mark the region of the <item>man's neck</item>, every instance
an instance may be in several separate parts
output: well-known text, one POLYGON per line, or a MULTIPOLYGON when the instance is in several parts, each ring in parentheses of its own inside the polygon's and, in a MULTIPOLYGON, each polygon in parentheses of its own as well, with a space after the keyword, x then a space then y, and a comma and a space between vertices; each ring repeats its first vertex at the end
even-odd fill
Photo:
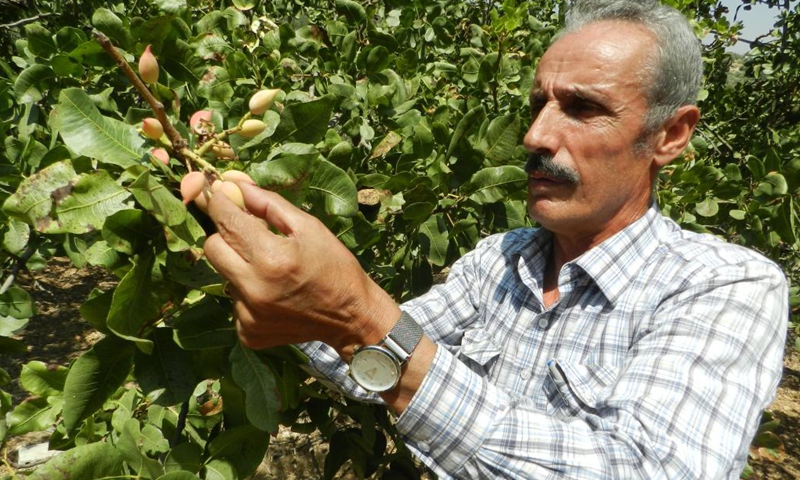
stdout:
POLYGON ((617 226, 606 227, 596 234, 586 235, 566 235, 553 232, 551 252, 544 273, 544 284, 543 295, 545 307, 548 308, 559 299, 558 282, 558 277, 562 267, 567 263, 577 258, 636 221, 644 215, 649 207, 649 202, 645 207, 635 212, 617 226))

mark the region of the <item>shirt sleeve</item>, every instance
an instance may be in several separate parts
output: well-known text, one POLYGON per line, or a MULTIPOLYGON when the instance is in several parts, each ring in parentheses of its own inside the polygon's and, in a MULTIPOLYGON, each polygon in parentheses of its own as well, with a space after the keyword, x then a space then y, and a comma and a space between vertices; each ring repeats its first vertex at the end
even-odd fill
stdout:
POLYGON ((720 268, 663 301, 650 328, 635 339, 620 370, 603 374, 612 377, 603 388, 587 388, 598 373, 550 360, 548 382, 554 394, 555 412, 538 410, 530 399, 511 396, 468 368, 446 349, 438 349, 432 366, 415 396, 397 422, 398 429, 417 450, 430 457, 429 463, 442 478, 653 479, 738 479, 749 444, 763 410, 772 399, 780 376, 788 310, 788 294, 785 278, 776 266, 759 260, 720 268))

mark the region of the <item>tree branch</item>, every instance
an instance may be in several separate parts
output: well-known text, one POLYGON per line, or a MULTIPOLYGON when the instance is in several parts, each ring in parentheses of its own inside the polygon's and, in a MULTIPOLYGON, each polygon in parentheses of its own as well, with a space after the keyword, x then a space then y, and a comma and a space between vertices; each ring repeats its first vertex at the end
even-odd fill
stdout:
POLYGON ((39 238, 35 237, 28 243, 26 250, 18 257, 16 259, 12 267, 9 275, 5 280, 0 287, 0 295, 6 292, 11 286, 15 280, 20 270, 25 266, 27 262, 36 252, 40 243, 39 238))
POLYGON ((104 34, 95 30, 93 34, 95 38, 102 47, 113 59, 136 89, 147 102, 163 127, 165 133, 172 144, 173 153, 191 170, 191 166, 187 161, 183 152, 188 143, 168 120, 164 106, 161 102, 157 100, 116 48, 104 34))
POLYGON ((54 13, 41 13, 29 18, 21 19, 11 23, 5 24, 0 24, 0 28, 4 28, 6 29, 24 25, 28 23, 31 23, 43 18, 54 15, 54 13))

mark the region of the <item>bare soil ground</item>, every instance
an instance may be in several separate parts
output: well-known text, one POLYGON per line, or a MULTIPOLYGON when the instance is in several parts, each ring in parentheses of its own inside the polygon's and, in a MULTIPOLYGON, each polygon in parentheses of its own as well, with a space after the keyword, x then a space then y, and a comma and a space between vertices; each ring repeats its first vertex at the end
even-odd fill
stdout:
MULTIPOLYGON (((17 378, 23 364, 33 360, 39 360, 50 364, 67 365, 101 337, 80 315, 78 309, 94 287, 109 289, 115 280, 100 268, 76 268, 66 259, 54 259, 45 270, 23 274, 20 280, 34 298, 38 310, 22 337, 30 348, 26 354, 0 356, 0 367, 6 369, 12 378, 17 378)), ((767 480, 800 479, 800 354, 794 348, 794 335, 789 335, 784 374, 777 396, 769 411, 781 422, 775 433, 783 440, 785 452, 779 461, 757 460, 751 462, 754 471, 749 480, 767 480)), ((252 480, 296 480, 321 478, 327 446, 318 435, 300 435, 283 429, 273 440, 264 462, 252 480)), ((39 433, 7 439, 0 452, 0 477, 13 472, 14 453, 22 446, 47 441, 48 435, 39 433)), ((15 404, 25 398, 25 392, 14 383, 3 388, 14 396, 15 404)))

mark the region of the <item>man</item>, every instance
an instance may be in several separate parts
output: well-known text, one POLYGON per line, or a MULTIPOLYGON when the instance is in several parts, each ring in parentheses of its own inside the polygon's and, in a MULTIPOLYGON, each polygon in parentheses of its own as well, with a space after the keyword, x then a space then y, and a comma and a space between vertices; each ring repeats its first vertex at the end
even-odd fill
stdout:
POLYGON ((218 195, 210 203, 210 213, 220 231, 205 243, 209 260, 230 281, 239 335, 245 345, 255 348, 302 342, 313 368, 356 396, 371 390, 399 414, 397 426, 417 455, 443 478, 545 478, 738 479, 762 411, 770 403, 779 380, 788 311, 787 284, 779 268, 756 253, 706 236, 685 232, 660 215, 651 198, 657 171, 684 151, 700 115, 694 103, 701 77, 699 46, 687 22, 677 12, 649 0, 585 0, 574 4, 566 28, 540 61, 531 95, 533 122, 523 141, 529 152, 528 212, 543 228, 517 230, 487 238, 454 265, 447 282, 399 308, 361 269, 358 263, 324 226, 275 194, 242 184, 248 215, 218 195), (275 236, 261 219, 284 234, 275 236))

